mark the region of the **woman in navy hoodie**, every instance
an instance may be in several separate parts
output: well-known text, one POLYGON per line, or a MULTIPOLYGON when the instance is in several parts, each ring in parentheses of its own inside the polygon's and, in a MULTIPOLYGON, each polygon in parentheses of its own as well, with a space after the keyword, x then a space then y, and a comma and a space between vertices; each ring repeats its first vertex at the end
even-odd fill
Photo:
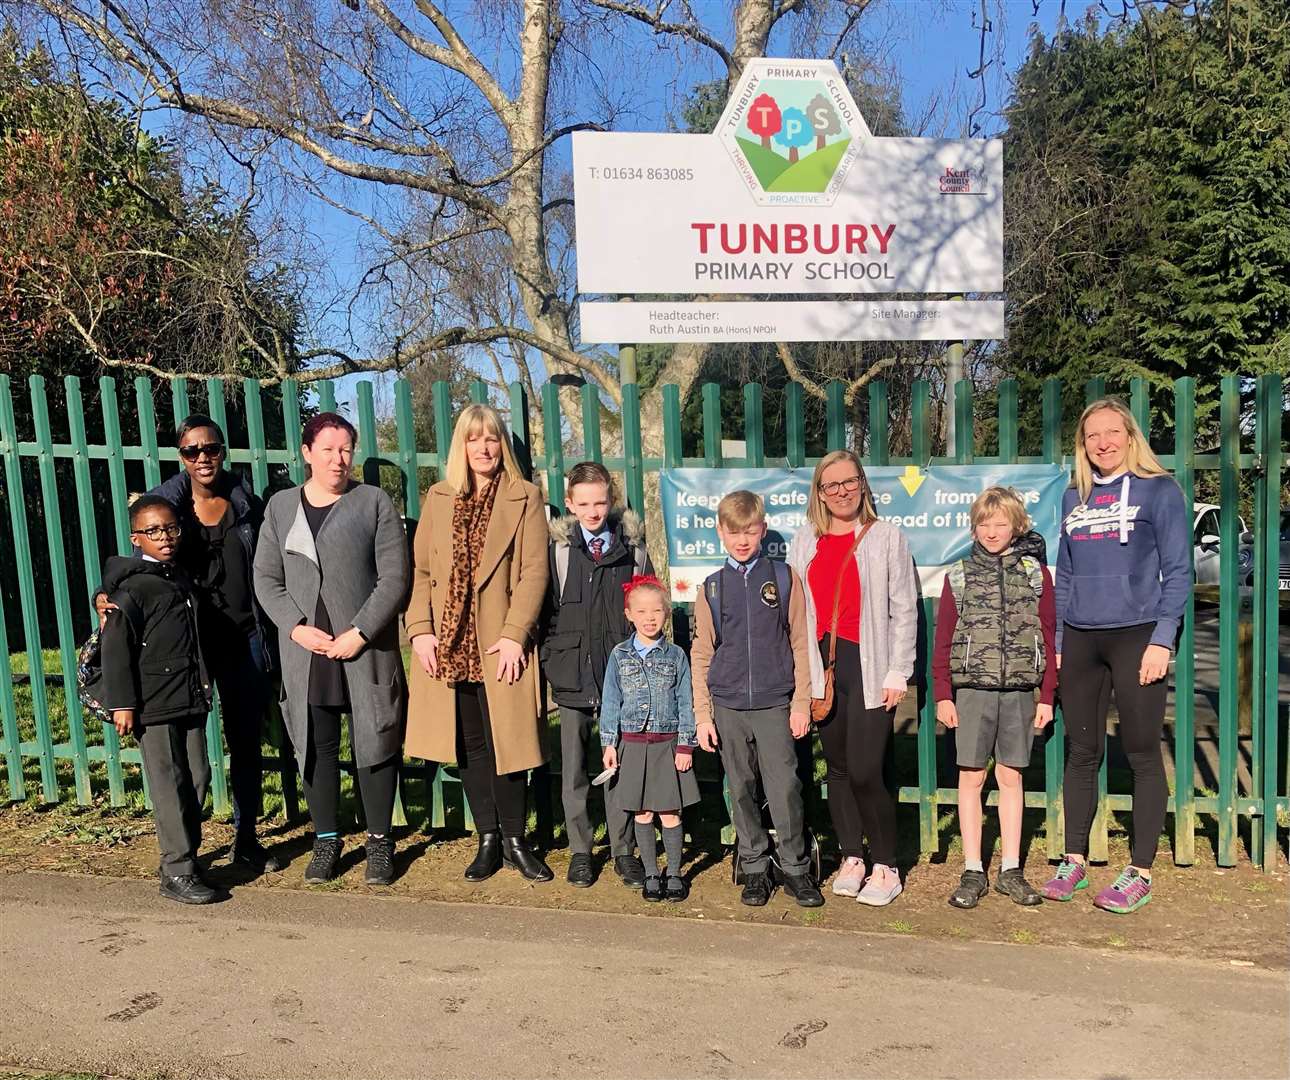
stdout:
POLYGON ((1089 885, 1086 866, 1089 834, 1096 808, 1098 774, 1104 752, 1107 712, 1112 695, 1116 701, 1121 742, 1134 776, 1131 864, 1094 899, 1095 906, 1116 913, 1130 913, 1150 901, 1152 864, 1166 814, 1167 787, 1161 749, 1169 661, 1192 584, 1190 525, 1182 490, 1157 460, 1128 408, 1116 398, 1091 403, 1080 418, 1075 439, 1075 485, 1065 493, 1055 584, 1057 617, 1056 646, 1060 693, 1070 742, 1065 775, 1066 854, 1043 892, 1047 899, 1065 901, 1089 885))

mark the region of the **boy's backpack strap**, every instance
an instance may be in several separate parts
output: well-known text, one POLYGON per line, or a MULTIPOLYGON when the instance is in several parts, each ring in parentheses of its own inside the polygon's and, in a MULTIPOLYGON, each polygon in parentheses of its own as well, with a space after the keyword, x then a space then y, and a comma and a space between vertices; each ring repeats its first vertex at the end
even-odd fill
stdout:
POLYGON ((146 625, 146 617, 136 601, 125 589, 121 589, 110 595, 109 600, 118 607, 130 625, 136 640, 142 641, 146 625))
POLYGON ((789 624, 789 607, 792 585, 792 576, 790 568, 787 563, 779 560, 772 560, 779 599, 779 607, 781 619, 783 626, 787 631, 789 624))
POLYGON ((638 576, 645 575, 648 558, 648 552, 645 544, 642 539, 641 541, 632 543, 633 555, 633 573, 638 576))
POLYGON ((556 600, 557 606, 562 600, 564 587, 567 579, 570 555, 570 543, 566 540, 555 542, 553 554, 556 585, 556 600))
POLYGON ((1020 558, 1019 565, 1026 574, 1032 589, 1037 599, 1042 599, 1043 589, 1043 567, 1039 560, 1033 556, 1025 555, 1020 558))

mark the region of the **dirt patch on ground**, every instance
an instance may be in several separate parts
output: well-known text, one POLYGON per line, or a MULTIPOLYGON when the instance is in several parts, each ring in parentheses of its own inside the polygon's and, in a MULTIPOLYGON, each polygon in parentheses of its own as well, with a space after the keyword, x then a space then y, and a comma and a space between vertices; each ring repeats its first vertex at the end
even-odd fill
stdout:
MULTIPOLYGON (((1287 934, 1290 900, 1286 862, 1279 854, 1275 872, 1261 873, 1247 863, 1226 870, 1215 866, 1211 851, 1199 844, 1197 866, 1175 868, 1164 851, 1157 865, 1155 894, 1150 905, 1131 916, 1117 917, 1092 908, 1090 893, 1067 905, 1048 903, 1024 910, 993 892, 972 912, 957 911, 945 903, 961 871, 957 860, 919 862, 908 869, 904 894, 886 909, 872 909, 830 894, 823 909, 803 910, 779 892, 765 909, 743 908, 731 880, 729 851, 705 836, 688 845, 686 871, 693 889, 686 904, 647 904, 620 883, 598 848, 601 877, 591 889, 575 889, 563 881, 569 854, 561 848, 547 854, 557 880, 536 886, 505 869, 489 881, 475 886, 460 876, 475 852, 473 837, 398 830, 397 880, 387 891, 363 885, 361 835, 348 837, 341 878, 325 886, 306 886, 302 878, 311 840, 307 825, 262 827, 262 838, 293 861, 285 872, 250 880, 215 864, 210 877, 232 889, 234 904, 239 889, 317 889, 490 904, 639 914, 644 917, 767 922, 849 931, 1052 945, 1068 944, 1104 950, 1146 950, 1154 954, 1283 969, 1290 967, 1287 934)), ((156 849, 149 817, 106 808, 38 810, 26 804, 0 809, 0 872, 32 871, 147 878, 156 874, 156 849)), ((219 860, 232 836, 229 825, 206 822, 203 863, 219 860)), ((1094 887, 1109 882, 1128 856, 1121 839, 1113 836, 1111 866, 1093 868, 1094 887)), ((1028 875, 1037 885, 1049 872, 1043 849, 1036 842, 1028 861, 1028 875)))

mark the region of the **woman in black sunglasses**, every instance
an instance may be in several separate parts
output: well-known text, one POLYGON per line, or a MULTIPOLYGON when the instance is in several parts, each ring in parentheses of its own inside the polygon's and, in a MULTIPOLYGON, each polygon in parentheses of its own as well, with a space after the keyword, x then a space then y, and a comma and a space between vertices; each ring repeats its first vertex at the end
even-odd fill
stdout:
POLYGON ((272 627, 256 603, 252 588, 252 567, 264 506, 244 478, 225 469, 226 451, 224 434, 218 424, 207 415, 193 414, 178 428, 176 443, 183 470, 148 493, 163 497, 174 507, 182 529, 177 561, 192 579, 199 599, 198 623, 202 654, 218 688, 225 738, 228 743, 236 836, 228 857, 229 864, 256 872, 284 870, 286 861, 265 849, 256 837, 256 825, 262 810, 262 734, 276 649, 266 639, 272 627))

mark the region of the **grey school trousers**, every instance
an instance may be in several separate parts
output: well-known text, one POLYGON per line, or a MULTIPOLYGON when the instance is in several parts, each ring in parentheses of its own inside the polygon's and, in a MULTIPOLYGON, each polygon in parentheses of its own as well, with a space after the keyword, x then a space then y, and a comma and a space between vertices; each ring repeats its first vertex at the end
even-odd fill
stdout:
MULTIPOLYGON (((589 741, 593 747, 595 772, 601 772, 600 742, 596 734, 596 713, 560 705, 562 777, 562 800, 570 853, 590 855, 594 834, 587 806, 588 793, 591 786, 588 774, 587 749, 589 741)), ((634 844, 634 815, 619 808, 611 786, 605 784, 601 789, 604 794, 608 839, 613 857, 631 855, 634 844)))
POLYGON ((137 736, 154 812, 156 832, 161 855, 160 870, 162 876, 170 878, 198 873, 197 854, 201 840, 201 814, 211 776, 204 733, 205 716, 196 716, 182 720, 144 725, 137 736))
POLYGON ((769 862, 769 838, 763 823, 761 803, 758 798, 758 775, 776 834, 776 846, 781 868, 787 874, 800 875, 808 872, 804 831, 804 812, 795 743, 789 725, 789 705, 757 710, 734 710, 713 702, 714 720, 720 743, 720 755, 726 775, 737 838, 737 857, 745 873, 765 873, 769 862))

